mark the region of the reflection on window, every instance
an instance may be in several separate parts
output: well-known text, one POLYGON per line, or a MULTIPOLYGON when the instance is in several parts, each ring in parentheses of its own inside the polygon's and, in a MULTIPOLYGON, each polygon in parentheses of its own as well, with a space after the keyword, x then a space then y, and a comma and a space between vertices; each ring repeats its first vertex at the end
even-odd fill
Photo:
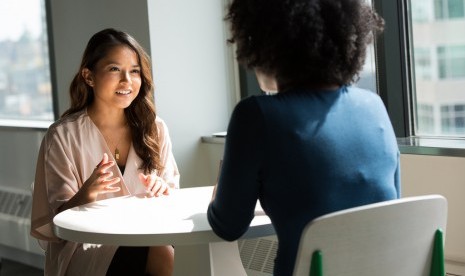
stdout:
POLYGON ((465 136, 465 119, 464 112, 465 94, 462 89, 465 85, 465 37, 463 33, 465 26, 464 0, 410 0, 411 10, 413 52, 415 71, 415 99, 416 107, 415 134, 421 136, 465 136))
POLYGON ((11 121, 19 123, 25 121, 46 121, 51 122, 54 118, 53 114, 49 58, 45 9, 45 0, 1 0, 0 5, 0 23, 2 27, 0 31, 0 125, 11 125, 11 121))

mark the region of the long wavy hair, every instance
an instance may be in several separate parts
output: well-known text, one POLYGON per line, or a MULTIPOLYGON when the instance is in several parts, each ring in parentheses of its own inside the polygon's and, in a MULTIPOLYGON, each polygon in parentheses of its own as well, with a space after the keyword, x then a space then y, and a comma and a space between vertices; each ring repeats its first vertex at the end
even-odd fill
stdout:
POLYGON ((118 46, 125 46, 130 48, 137 54, 139 63, 141 68, 141 87, 139 93, 130 106, 124 110, 132 136, 132 140, 135 151, 142 160, 142 164, 140 168, 146 173, 151 173, 154 169, 159 171, 163 169, 160 158, 160 146, 158 136, 158 130, 155 122, 156 114, 154 102, 154 86, 151 71, 151 64, 149 56, 141 45, 131 36, 125 32, 109 28, 101 31, 93 35, 90 39, 85 49, 79 69, 72 81, 69 88, 71 103, 70 108, 63 113, 61 117, 67 116, 80 111, 92 104, 94 100, 94 95, 93 88, 87 84, 81 73, 84 68, 88 68, 92 72, 96 65, 101 59, 105 57, 112 48, 118 46))
POLYGON ((292 87, 310 85, 332 84, 345 85, 357 81, 364 64, 367 45, 373 41, 374 36, 382 31, 384 27, 384 20, 363 0, 233 0, 226 15, 225 20, 230 21, 231 33, 230 43, 236 43, 237 47, 236 55, 238 62, 249 68, 257 68, 275 78, 280 86, 292 87))

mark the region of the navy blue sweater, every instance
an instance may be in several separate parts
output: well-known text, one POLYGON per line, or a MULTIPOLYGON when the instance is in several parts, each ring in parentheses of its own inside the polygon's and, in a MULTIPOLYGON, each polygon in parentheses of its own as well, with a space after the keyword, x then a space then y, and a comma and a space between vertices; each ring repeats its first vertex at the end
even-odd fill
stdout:
POLYGON ((238 103, 233 112, 228 127, 222 166, 215 199, 208 208, 208 220, 216 234, 226 240, 236 240, 244 234, 253 218, 255 205, 258 198, 266 213, 271 219, 279 241, 277 257, 275 261, 274 276, 292 275, 299 241, 304 226, 314 218, 334 211, 400 197, 399 152, 394 132, 385 108, 379 96, 372 92, 353 87, 342 87, 333 91, 314 91, 296 90, 283 92, 272 96, 265 95, 249 97, 238 103))

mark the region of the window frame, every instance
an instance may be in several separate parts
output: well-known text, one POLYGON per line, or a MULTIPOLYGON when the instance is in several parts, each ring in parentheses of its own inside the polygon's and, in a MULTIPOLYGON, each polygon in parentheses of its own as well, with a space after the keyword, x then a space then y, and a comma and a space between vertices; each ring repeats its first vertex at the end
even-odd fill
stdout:
POLYGON ((398 140, 400 152, 404 154, 413 154, 443 156, 465 157, 465 137, 436 137, 416 136, 415 131, 416 113, 415 104, 416 94, 414 80, 415 73, 413 64, 414 60, 413 51, 412 30, 409 15, 411 9, 410 0, 373 0, 373 8, 384 18, 386 26, 384 32, 375 40, 378 88, 379 94, 385 104, 398 140))

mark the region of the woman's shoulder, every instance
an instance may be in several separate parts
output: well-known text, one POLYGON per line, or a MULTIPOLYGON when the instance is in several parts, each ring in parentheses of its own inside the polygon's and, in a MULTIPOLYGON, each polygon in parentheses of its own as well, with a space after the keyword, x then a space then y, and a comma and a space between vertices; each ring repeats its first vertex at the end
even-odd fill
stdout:
POLYGON ((160 117, 157 114, 155 121, 157 128, 157 132, 158 130, 159 137, 167 137, 169 136, 169 132, 168 127, 164 120, 160 117))
POLYGON ((377 93, 367 89, 355 86, 348 86, 344 88, 345 90, 353 95, 357 96, 361 96, 374 99, 381 99, 379 95, 377 93))
POLYGON ((254 95, 242 99, 236 104, 235 108, 235 112, 246 112, 244 113, 254 112, 262 102, 266 101, 267 95, 254 95))
POLYGON ((167 126, 165 122, 161 117, 157 116, 156 115, 155 122, 158 128, 167 129, 167 126))
POLYGON ((79 131, 81 127, 83 122, 86 121, 87 116, 85 111, 81 111, 62 117, 57 120, 52 124, 50 126, 47 131, 47 135, 55 134, 59 132, 68 132, 72 130, 76 130, 79 131))

